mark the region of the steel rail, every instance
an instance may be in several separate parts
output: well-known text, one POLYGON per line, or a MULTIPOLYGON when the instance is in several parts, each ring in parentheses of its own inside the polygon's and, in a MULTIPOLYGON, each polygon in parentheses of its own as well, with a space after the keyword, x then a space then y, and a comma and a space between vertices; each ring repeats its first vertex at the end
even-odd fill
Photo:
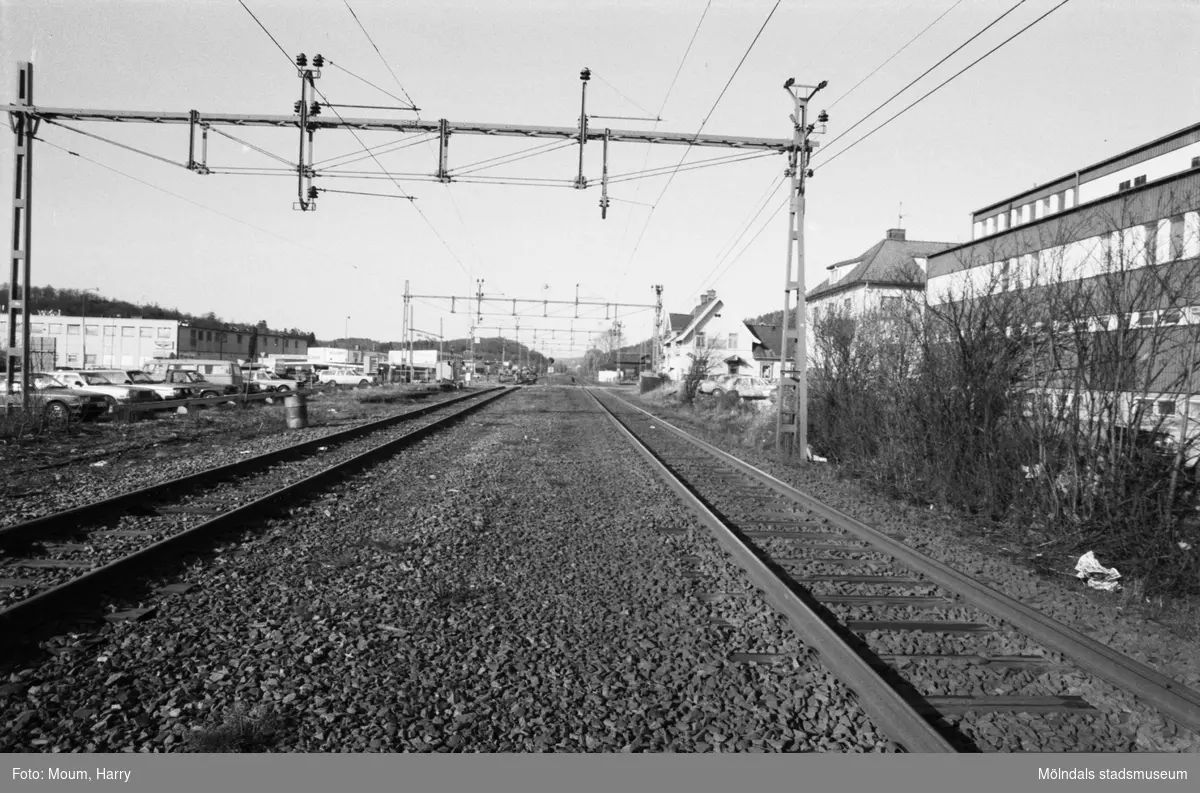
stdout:
POLYGON ((0 528, 0 548, 4 548, 39 541, 54 535, 70 532, 79 524, 98 514, 126 510, 136 505, 161 499, 179 490, 187 490, 261 469, 272 464, 314 451, 321 446, 348 441, 375 431, 496 390, 492 388, 452 398, 290 446, 125 493, 20 523, 0 528))
MULTIPOLYGON (((0 106, 0 111, 15 115, 26 114, 51 121, 61 119, 134 123, 222 125, 228 126, 294 128, 301 124, 300 116, 215 113, 165 112, 46 107, 6 104, 0 106)), ((700 147, 709 146, 766 150, 780 152, 790 151, 795 145, 791 139, 610 129, 586 131, 586 140, 618 142, 675 144, 700 147)), ((308 117, 307 127, 311 129, 354 129, 366 131, 389 131, 439 134, 443 129, 441 120, 399 119, 352 117, 325 119, 308 117)), ((580 139, 579 127, 535 126, 473 122, 445 121, 445 131, 451 134, 467 134, 503 137, 580 139)))
POLYGON ((827 505, 761 470, 693 436, 666 421, 614 394, 614 398, 653 420, 656 426, 667 430, 793 501, 884 552, 990 615, 1005 621, 1047 648, 1067 656, 1077 666, 1136 696, 1188 729, 1200 730, 1200 693, 1182 683, 1103 644, 1004 594, 984 585, 964 574, 827 505))
POLYGON ((227 531, 244 527, 278 502, 304 497, 336 479, 354 472, 375 460, 422 439, 461 418, 511 393, 516 389, 502 389, 433 422, 279 489, 248 503, 153 544, 0 611, 0 643, 17 636, 20 632, 50 620, 56 614, 76 604, 83 598, 116 585, 126 584, 149 565, 168 560, 196 543, 227 531))
POLYGON ((859 704, 881 731, 908 752, 954 753, 958 750, 889 684, 777 575, 767 565, 747 544, 664 464, 657 454, 628 429, 590 389, 583 389, 666 484, 692 511, 751 578, 774 608, 788 618, 793 627, 821 657, 827 668, 857 694, 859 704))

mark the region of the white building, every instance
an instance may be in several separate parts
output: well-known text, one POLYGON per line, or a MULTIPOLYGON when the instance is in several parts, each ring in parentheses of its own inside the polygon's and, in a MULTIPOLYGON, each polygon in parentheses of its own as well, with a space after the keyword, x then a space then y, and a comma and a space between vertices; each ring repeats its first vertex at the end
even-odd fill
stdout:
POLYGON ((753 356, 754 344, 760 341, 746 325, 741 317, 728 312, 714 290, 710 290, 701 296, 699 304, 688 314, 667 314, 661 331, 663 355, 659 372, 678 382, 688 375, 695 355, 708 355, 710 366, 709 374, 725 373, 758 375, 761 371, 753 356))
MULTIPOLYGON (((176 320, 127 318, 91 317, 70 316, 37 314, 30 317, 30 338, 48 340, 55 348, 55 367, 138 368, 155 357, 168 357, 178 352, 180 322, 176 320)), ((0 337, 7 332, 7 316, 0 316, 0 337)))

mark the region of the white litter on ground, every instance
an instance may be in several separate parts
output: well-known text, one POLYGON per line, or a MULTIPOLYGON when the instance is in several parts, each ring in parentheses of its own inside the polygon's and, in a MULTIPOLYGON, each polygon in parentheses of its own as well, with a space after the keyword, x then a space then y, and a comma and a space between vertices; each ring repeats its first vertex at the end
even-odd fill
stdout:
POLYGON ((1089 587, 1106 591, 1116 591, 1120 589, 1121 585, 1119 581, 1120 573, 1114 568, 1106 568, 1098 562, 1093 552, 1089 551, 1078 559, 1075 569, 1078 578, 1086 579, 1089 587))

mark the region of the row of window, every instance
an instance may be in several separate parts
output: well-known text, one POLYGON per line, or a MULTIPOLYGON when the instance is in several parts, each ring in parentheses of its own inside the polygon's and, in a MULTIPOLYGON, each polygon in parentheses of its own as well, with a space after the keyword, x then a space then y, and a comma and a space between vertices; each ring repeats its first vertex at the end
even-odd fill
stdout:
POLYGON ((928 281, 929 302, 936 304, 947 300, 1079 280, 1192 258, 1200 256, 1200 212, 1188 212, 1101 235, 937 276, 928 281))
MULTIPOLYGON (((729 349, 736 349, 738 346, 738 339, 739 335, 736 333, 728 333, 727 337, 725 340, 729 349)), ((707 340, 707 334, 703 332, 696 332, 696 343, 698 347, 704 347, 707 340)), ((722 339, 718 338, 713 346, 721 347, 722 339)))
MULTIPOLYGON (((120 331, 120 336, 130 338, 136 337, 147 338, 154 338, 167 339, 172 338, 172 329, 168 327, 153 328, 147 327, 121 326, 120 331)), ((64 323, 58 323, 30 322, 30 334, 45 335, 43 334, 56 335, 64 333, 64 328, 64 323)), ((84 332, 89 336, 96 336, 115 337, 117 333, 117 326, 108 325, 104 326, 92 325, 88 324, 84 332)), ((66 323, 65 332, 68 336, 81 336, 81 323, 66 323)), ((7 327, 7 321, 0 321, 0 327, 7 327)))
MULTIPOLYGON (((194 344, 201 342, 211 342, 228 343, 230 334, 217 331, 214 337, 214 331, 190 329, 190 341, 194 344)), ((286 349, 290 347, 299 349, 300 339, 263 337, 263 344, 282 344, 282 348, 286 349)), ((242 344, 244 334, 234 334, 236 344, 242 344)))
POLYGON ((976 238, 993 234, 1024 224, 1076 206, 1076 198, 1074 189, 1067 189, 1057 193, 999 213, 990 217, 976 221, 974 230, 976 238))

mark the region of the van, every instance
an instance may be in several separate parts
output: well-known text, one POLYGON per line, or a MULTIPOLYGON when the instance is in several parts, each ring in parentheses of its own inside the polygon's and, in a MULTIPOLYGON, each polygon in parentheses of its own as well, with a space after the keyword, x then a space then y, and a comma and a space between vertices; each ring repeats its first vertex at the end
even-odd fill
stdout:
POLYGON ((143 370, 150 374, 155 380, 171 380, 170 372, 193 372, 208 383, 220 386, 226 394, 244 393, 247 389, 241 368, 236 361, 217 359, 154 359, 143 366, 143 370))

